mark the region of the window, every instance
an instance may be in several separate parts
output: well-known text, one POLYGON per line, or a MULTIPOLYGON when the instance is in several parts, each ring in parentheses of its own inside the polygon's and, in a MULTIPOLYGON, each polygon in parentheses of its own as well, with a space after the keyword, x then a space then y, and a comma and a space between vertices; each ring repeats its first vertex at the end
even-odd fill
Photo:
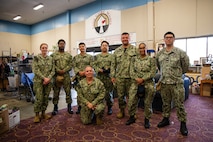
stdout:
POLYGON ((185 51, 187 51, 186 52, 190 59, 190 64, 193 65, 194 65, 194 61, 198 61, 200 64, 200 60, 201 56, 203 58, 210 56, 212 61, 213 59, 213 36, 208 36, 210 37, 197 37, 193 38, 177 39, 175 40, 174 45, 175 46, 185 51))
POLYGON ((174 46, 179 48, 183 50, 184 51, 186 51, 186 39, 177 39, 179 40, 175 40, 174 45, 174 46))
POLYGON ((207 38, 205 37, 201 37, 203 38, 193 38, 187 39, 187 54, 190 58, 190 64, 193 65, 194 65, 194 61, 200 61, 200 57, 206 57, 207 50, 205 49, 207 49, 206 44, 207 46, 206 42, 207 44, 207 38))
MULTIPOLYGON (((213 35, 212 37, 208 37, 208 53, 206 54, 211 55, 209 54, 213 55, 213 35)), ((213 58, 213 56, 211 57, 213 58)), ((213 59, 212 59, 212 60, 213 60, 213 59)))

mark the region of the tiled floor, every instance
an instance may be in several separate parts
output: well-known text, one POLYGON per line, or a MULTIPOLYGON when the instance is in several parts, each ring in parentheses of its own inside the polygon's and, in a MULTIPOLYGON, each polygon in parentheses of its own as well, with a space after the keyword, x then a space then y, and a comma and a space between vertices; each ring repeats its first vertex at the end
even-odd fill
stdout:
MULTIPOLYGON (((20 95, 19 97, 18 92, 0 92, 0 106, 4 104, 7 104, 8 106, 8 108, 19 107, 20 111, 20 116, 21 120, 29 118, 34 116, 35 115, 33 109, 33 103, 31 102, 27 102, 25 98, 25 96, 22 96, 20 100, 20 95)), ((62 87, 60 94, 60 97, 58 107, 59 105, 59 110, 65 108, 67 108, 67 106, 65 98, 65 93, 62 87)), ((71 89, 72 98, 73 102, 72 101, 72 106, 76 106, 77 104, 77 94, 75 90, 73 89, 71 89)), ((46 113, 51 112, 52 112, 53 108, 52 100, 50 100, 47 109, 46 113)), ((53 93, 51 90, 50 97, 52 97, 53 93)))

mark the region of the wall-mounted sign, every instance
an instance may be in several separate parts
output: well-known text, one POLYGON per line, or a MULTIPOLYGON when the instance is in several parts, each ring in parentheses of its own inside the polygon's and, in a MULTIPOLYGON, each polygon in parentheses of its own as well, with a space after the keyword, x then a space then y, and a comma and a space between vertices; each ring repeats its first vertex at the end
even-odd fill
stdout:
POLYGON ((117 10, 103 10, 95 14, 88 18, 85 22, 85 39, 97 38, 98 37, 107 36, 112 35, 121 34, 121 12, 117 10))
POLYGON ((110 20, 109 15, 105 14, 107 13, 102 13, 102 11, 96 18, 94 22, 94 27, 97 33, 101 34, 107 31, 110 23, 110 20))

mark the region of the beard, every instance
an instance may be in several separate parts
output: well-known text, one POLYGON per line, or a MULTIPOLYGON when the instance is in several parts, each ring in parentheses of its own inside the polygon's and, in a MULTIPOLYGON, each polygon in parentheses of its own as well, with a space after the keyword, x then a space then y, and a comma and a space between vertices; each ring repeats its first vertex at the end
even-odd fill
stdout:
POLYGON ((59 47, 59 51, 64 51, 64 47, 59 47))

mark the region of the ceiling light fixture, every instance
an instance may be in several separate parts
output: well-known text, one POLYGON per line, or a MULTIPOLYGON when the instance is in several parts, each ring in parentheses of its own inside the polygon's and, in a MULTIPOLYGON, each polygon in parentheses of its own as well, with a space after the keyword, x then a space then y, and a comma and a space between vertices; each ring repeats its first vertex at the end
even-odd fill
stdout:
POLYGON ((43 7, 44 7, 44 5, 40 3, 40 4, 37 5, 33 7, 34 10, 38 10, 43 7))
POLYGON ((20 15, 18 15, 14 17, 13 20, 18 20, 22 18, 20 15))

